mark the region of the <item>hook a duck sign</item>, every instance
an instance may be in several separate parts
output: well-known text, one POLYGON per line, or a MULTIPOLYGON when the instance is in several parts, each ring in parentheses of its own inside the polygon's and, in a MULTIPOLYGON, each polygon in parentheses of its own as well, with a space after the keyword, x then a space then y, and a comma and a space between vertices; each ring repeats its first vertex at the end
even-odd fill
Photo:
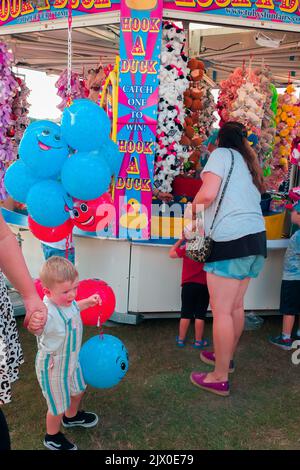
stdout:
POLYGON ((151 231, 150 224, 151 218, 152 188, 156 135, 159 80, 163 0, 121 0, 120 48, 120 62, 119 105, 118 110, 117 139, 122 157, 122 164, 115 180, 115 204, 118 224, 117 229, 117 235, 122 238, 132 238, 149 239, 151 231))

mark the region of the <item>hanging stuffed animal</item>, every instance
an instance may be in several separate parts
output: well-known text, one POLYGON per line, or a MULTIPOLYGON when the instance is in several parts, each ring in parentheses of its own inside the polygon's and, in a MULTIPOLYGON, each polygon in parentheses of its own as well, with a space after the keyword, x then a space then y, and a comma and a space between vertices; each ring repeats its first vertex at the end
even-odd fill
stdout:
POLYGON ((179 174, 180 166, 180 159, 184 149, 180 143, 183 131, 184 117, 184 111, 183 96, 188 84, 187 75, 188 71, 187 66, 187 58, 183 52, 186 39, 184 30, 178 27, 174 23, 168 22, 164 22, 163 27, 161 57, 160 79, 158 113, 155 165, 154 172, 154 184, 160 191, 170 193, 172 190, 172 183, 175 176, 179 174))

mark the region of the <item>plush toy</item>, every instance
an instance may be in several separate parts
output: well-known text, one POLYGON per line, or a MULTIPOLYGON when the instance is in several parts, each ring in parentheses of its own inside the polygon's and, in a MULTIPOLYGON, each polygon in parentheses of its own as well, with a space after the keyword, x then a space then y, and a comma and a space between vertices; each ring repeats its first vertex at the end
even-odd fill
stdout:
POLYGON ((268 179, 268 184, 274 188, 278 188, 282 182, 288 178, 289 166, 289 160, 292 150, 293 141, 298 137, 300 137, 300 107, 295 93, 295 89, 293 85, 289 84, 284 93, 279 95, 278 100, 278 107, 276 117, 275 119, 277 127, 276 126, 275 146, 273 151, 272 170, 272 178, 268 179))
MULTIPOLYGON (((67 70, 64 70, 59 77, 56 83, 55 82, 55 87, 58 89, 57 94, 62 100, 60 104, 56 107, 63 112, 68 103, 69 95, 68 97, 67 82, 68 74, 67 70)), ((80 79, 79 74, 72 72, 71 75, 71 96, 72 100, 79 98, 87 98, 87 91, 85 87, 84 81, 80 79)))
POLYGON ((238 66, 228 78, 227 80, 222 80, 220 83, 220 90, 217 104, 217 108, 220 118, 220 128, 225 122, 229 121, 229 114, 232 108, 233 103, 237 97, 238 90, 244 82, 246 75, 246 71, 245 67, 239 68, 238 66))
POLYGON ((275 143, 275 139, 276 127, 275 118, 277 106, 278 96, 276 88, 272 83, 273 78, 269 67, 264 65, 260 68, 254 70, 259 82, 259 86, 266 98, 263 108, 263 115, 260 136, 257 143, 255 146, 255 150, 257 154, 265 176, 267 187, 268 185, 267 179, 271 176, 272 170, 272 165, 273 151, 275 143))
POLYGON ((187 79, 188 70, 187 65, 187 59, 183 52, 186 39, 184 30, 180 28, 172 22, 164 22, 163 27, 161 57, 160 80, 159 94, 158 115, 154 177, 155 186, 163 192, 171 192, 173 179, 180 172, 180 158, 183 152, 182 135, 184 128, 184 96, 189 83, 187 79))
POLYGON ((291 163, 300 167, 300 136, 293 141, 291 154, 290 157, 290 161, 291 163))
POLYGON ((15 134, 14 124, 16 119, 12 119, 12 109, 14 98, 17 92, 18 84, 11 70, 13 62, 13 56, 6 44, 0 42, 0 199, 3 200, 7 198, 7 193, 4 186, 3 180, 7 167, 16 159, 16 151, 15 151, 12 138, 15 134))
POLYGON ((86 87, 88 91, 88 98, 97 103, 98 101, 99 94, 103 85, 103 83, 105 79, 105 72, 103 68, 104 67, 97 67, 99 68, 89 70, 88 75, 88 77, 86 81, 86 87))
POLYGON ((184 94, 185 115, 184 128, 184 132, 181 139, 181 143, 184 147, 184 151, 181 156, 182 160, 181 171, 182 176, 194 177, 198 175, 201 168, 201 157, 203 153, 207 154, 207 148, 203 143, 207 138, 212 130, 212 126, 215 120, 214 111, 215 109, 214 100, 209 88, 203 80, 204 72, 204 62, 195 58, 188 60, 188 67, 190 71, 189 78, 190 85, 184 94))

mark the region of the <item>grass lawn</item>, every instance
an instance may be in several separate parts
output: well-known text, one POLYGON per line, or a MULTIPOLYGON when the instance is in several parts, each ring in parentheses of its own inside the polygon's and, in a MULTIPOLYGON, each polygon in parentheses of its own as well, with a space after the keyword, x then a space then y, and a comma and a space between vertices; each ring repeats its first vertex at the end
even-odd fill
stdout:
MULTIPOLYGON (((281 317, 267 317, 261 330, 245 332, 236 355, 237 368, 231 379, 231 396, 224 398, 202 391, 190 383, 189 376, 192 370, 210 370, 209 366, 202 364, 199 359, 199 352, 188 343, 184 349, 178 349, 174 343, 179 320, 147 320, 137 326, 121 325, 104 328, 105 332, 119 337, 127 347, 129 354, 129 370, 123 381, 113 389, 88 389, 83 405, 84 409, 100 413, 100 423, 96 428, 67 430, 67 435, 82 449, 190 450, 195 449, 300 449, 299 414, 300 366, 292 365, 290 352, 283 351, 269 344, 266 340, 268 336, 279 332, 281 317)), ((22 328, 22 318, 18 322, 25 358, 21 371, 20 379, 13 386, 13 402, 4 408, 10 429, 13 449, 43 449, 44 423, 46 407, 35 376, 34 361, 36 350, 35 338, 22 328)), ((98 333, 96 328, 85 328, 85 339, 98 333)), ((211 320, 208 320, 207 335, 211 338, 211 320)))

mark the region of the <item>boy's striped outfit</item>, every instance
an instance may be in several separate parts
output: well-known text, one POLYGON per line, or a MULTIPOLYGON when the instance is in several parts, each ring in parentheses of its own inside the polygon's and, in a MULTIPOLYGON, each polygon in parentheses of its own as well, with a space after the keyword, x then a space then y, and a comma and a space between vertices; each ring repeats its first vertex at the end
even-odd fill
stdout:
POLYGON ((82 337, 82 323, 79 309, 75 300, 70 307, 58 307, 45 296, 44 301, 48 309, 48 317, 46 325, 42 335, 37 339, 38 345, 38 351, 35 363, 37 377, 44 396, 47 402, 49 412, 55 416, 63 413, 69 408, 71 400, 71 396, 75 396, 83 392, 86 388, 86 386, 79 361, 79 352, 81 347, 82 337))

